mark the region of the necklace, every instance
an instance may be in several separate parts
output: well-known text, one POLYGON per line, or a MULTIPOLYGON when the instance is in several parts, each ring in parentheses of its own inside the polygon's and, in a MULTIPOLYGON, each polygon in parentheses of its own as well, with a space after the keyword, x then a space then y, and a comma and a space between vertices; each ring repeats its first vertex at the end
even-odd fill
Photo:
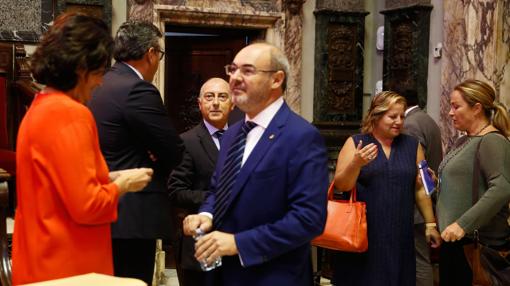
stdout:
POLYGON ((490 122, 489 122, 485 125, 473 135, 469 135, 469 134, 462 136, 458 138, 452 150, 451 150, 446 154, 441 162, 439 167, 438 170, 438 177, 441 182, 441 180, 442 172, 444 168, 453 157, 454 157, 464 149, 473 138, 477 136, 484 130, 488 127, 490 126, 490 122))
POLYGON ((473 135, 467 134, 469 136, 477 136, 490 125, 490 122, 489 122, 485 125, 473 135))

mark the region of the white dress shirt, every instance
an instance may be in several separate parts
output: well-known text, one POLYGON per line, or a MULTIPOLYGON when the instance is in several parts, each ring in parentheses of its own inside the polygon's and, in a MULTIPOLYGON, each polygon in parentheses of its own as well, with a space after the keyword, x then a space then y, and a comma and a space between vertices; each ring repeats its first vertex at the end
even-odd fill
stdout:
MULTIPOLYGON (((203 121, 213 141, 218 149, 219 151, 220 149, 220 143, 219 138, 215 134, 219 129, 215 127, 208 122, 204 119, 203 121)), ((228 128, 228 124, 225 124, 224 128, 223 129, 225 132, 228 128)))
POLYGON ((410 112, 415 109, 420 107, 417 105, 413 105, 415 106, 408 107, 405 112, 405 116, 407 116, 409 113, 410 112))
POLYGON ((257 114, 254 118, 250 118, 247 114, 245 121, 252 121, 258 125, 255 127, 248 133, 244 152, 241 166, 243 166, 249 156, 267 128, 271 121, 274 117, 285 101, 280 97, 268 106, 263 110, 257 114))
POLYGON ((143 76, 142 75, 137 69, 130 65, 125 62, 121 62, 126 65, 131 69, 138 75, 140 79, 144 80, 143 76))

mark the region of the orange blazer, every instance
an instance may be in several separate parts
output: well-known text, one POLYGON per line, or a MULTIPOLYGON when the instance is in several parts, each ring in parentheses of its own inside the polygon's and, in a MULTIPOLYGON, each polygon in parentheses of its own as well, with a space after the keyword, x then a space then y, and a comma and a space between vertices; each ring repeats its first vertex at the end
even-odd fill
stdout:
POLYGON ((118 187, 109 181, 108 168, 100 151, 98 140, 96 125, 90 111, 83 105, 62 93, 39 94, 36 97, 20 125, 17 143, 17 205, 14 228, 12 261, 13 281, 15 285, 60 278, 92 272, 113 275, 111 243, 110 223, 117 220, 118 187))

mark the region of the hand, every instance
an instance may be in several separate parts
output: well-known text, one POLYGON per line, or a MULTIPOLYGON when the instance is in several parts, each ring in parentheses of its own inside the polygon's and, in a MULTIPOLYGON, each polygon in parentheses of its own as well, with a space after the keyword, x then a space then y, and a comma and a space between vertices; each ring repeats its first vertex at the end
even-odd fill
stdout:
POLYGON ((457 241, 461 239, 465 236, 465 231, 457 224, 459 223, 454 222, 445 229, 441 234, 442 239, 446 242, 453 242, 457 241))
POLYGON ((152 168, 136 168, 132 169, 128 169, 124 170, 116 171, 118 173, 116 178, 113 182, 119 186, 119 190, 121 195, 127 192, 136 192, 141 190, 151 181, 153 172, 152 168))
POLYGON ((184 234, 188 236, 192 236, 196 235, 195 231, 198 227, 199 228, 205 233, 209 232, 212 228, 212 219, 207 216, 198 214, 194 214, 196 215, 187 215, 183 221, 183 230, 184 234))
POLYGON ((362 148, 362 146, 363 142, 360 140, 356 148, 355 154, 354 157, 355 162, 361 166, 365 166, 366 165, 377 157, 378 153, 378 149, 376 144, 372 143, 369 144, 362 148))
POLYGON ((120 176, 121 172, 122 171, 111 171, 110 173, 109 171, 109 176, 110 182, 113 182, 114 181, 120 176))
POLYGON ((429 167, 428 166, 428 170, 427 170, 433 180, 436 185, 437 185, 438 181, 438 178, 434 171, 435 170, 433 170, 429 167))
POLYGON ((426 227, 425 231, 425 235, 427 243, 429 243, 432 248, 436 248, 440 246, 441 244, 441 237, 436 227, 435 226, 433 227, 426 227))
POLYGON ((235 242, 235 238, 233 234, 226 233, 218 231, 213 232, 208 234, 199 239, 195 244, 195 257, 198 261, 202 261, 206 260, 207 264, 211 264, 218 258, 224 256, 229 256, 238 254, 238 250, 235 242))

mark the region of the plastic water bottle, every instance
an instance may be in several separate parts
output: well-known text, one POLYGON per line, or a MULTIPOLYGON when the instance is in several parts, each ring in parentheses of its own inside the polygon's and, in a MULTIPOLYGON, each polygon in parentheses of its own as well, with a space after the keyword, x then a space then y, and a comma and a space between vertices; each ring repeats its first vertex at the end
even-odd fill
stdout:
MULTIPOLYGON (((199 261, 202 271, 209 271, 221 266, 222 265, 222 261, 221 257, 218 257, 212 264, 208 265, 206 260, 200 261, 199 261)), ((198 227, 195 231, 196 235, 193 237, 195 241, 197 241, 206 234, 205 233, 205 232, 199 228, 198 227)))

